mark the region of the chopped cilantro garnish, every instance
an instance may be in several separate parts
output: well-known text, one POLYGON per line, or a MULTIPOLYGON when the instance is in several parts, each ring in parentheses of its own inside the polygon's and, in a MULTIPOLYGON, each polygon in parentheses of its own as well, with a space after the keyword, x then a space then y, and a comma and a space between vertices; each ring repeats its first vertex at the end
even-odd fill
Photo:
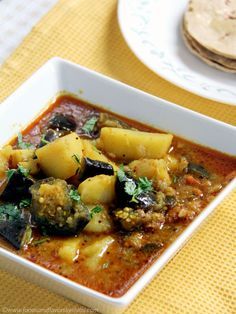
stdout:
POLYGON ((153 190, 152 181, 148 180, 148 178, 146 177, 140 177, 137 181, 131 180, 127 177, 125 172, 124 169, 124 165, 122 164, 117 172, 117 176, 120 182, 125 182, 125 188, 124 186, 125 191, 128 195, 132 196, 132 200, 131 198, 130 202, 138 202, 136 198, 137 198, 137 196, 144 192, 148 192, 153 190))
POLYGON ((14 173, 18 171, 18 173, 22 174, 23 176, 28 177, 28 176, 30 172, 29 170, 25 168, 21 165, 18 165, 18 169, 8 169, 6 172, 7 177, 8 181, 11 179, 14 174, 14 173))
POLYGON ((175 175, 173 175, 172 180, 172 181, 175 185, 179 180, 179 177, 175 175))
POLYGON ((49 240, 51 239, 48 237, 43 237, 37 240, 33 240, 31 244, 34 246, 41 244, 48 241, 49 240))
POLYGON ((9 220, 11 221, 15 219, 19 219, 20 215, 20 212, 18 208, 15 204, 9 203, 5 203, 7 204, 1 204, 0 207, 0 220, 9 220))
POLYGON ((44 145, 46 145, 50 143, 50 142, 45 139, 46 134, 43 134, 41 138, 41 143, 44 145))
POLYGON ((92 218, 94 214, 96 214, 102 211, 102 207, 98 205, 94 207, 90 212, 90 217, 92 218))
POLYGON ((21 165, 18 165, 18 170, 23 176, 28 177, 28 176, 30 172, 29 170, 25 168, 21 165))
POLYGON ((10 180, 13 175, 16 171, 16 169, 8 169, 6 172, 7 177, 8 181, 10 180))
POLYGON ((31 204, 31 200, 29 199, 22 199, 19 204, 20 209, 21 208, 25 208, 30 206, 31 204))
POLYGON ((18 147, 21 149, 25 149, 34 148, 34 147, 31 143, 27 143, 23 141, 23 137, 21 133, 18 133, 18 147))
POLYGON ((152 185, 152 181, 148 180, 148 178, 146 177, 140 177, 138 180, 138 185, 140 188, 141 190, 142 188, 142 192, 152 191, 153 189, 152 185))
POLYGON ((134 181, 126 181, 125 184, 125 192, 130 195, 131 195, 131 196, 135 194, 136 190, 136 185, 134 181))
POLYGON ((122 182, 126 180, 126 177, 124 169, 124 165, 122 164, 121 164, 117 172, 117 176, 120 182, 122 182))
POLYGON ((71 199, 77 202, 80 202, 80 196, 77 190, 72 189, 69 191, 69 195, 71 199))
POLYGON ((85 133, 89 134, 93 131, 96 124, 98 120, 98 118, 97 117, 93 117, 91 118, 85 122, 84 127, 83 125, 82 129, 85 133))

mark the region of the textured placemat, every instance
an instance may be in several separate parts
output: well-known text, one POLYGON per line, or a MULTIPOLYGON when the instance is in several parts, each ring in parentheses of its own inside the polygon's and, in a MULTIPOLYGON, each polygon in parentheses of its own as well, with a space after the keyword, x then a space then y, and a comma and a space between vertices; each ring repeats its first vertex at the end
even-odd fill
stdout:
MULTIPOLYGON (((18 86, 47 60, 55 55, 66 58, 151 93, 210 116, 232 124, 236 126, 236 108, 216 103, 191 94, 174 86, 155 75, 143 66, 128 49, 119 31, 116 15, 116 0, 110 0, 61 0, 49 13, 32 31, 20 46, 7 61, 0 70, 0 100, 2 100, 15 90, 18 86)), ((235 313, 235 220, 236 193, 234 192, 222 205, 218 207, 214 214, 189 243, 164 269, 132 304, 127 313, 151 313, 159 314, 166 313, 208 313, 235 313)), ((79 305, 4 272, 0 272, 0 310, 11 313, 16 309, 22 312, 67 313, 85 313, 86 311, 79 305)))
POLYGON ((0 22, 1 26, 0 39, 0 65, 11 54, 22 41, 25 36, 29 33, 34 25, 41 19, 43 15, 47 13, 58 0, 39 0, 41 1, 23 0, 19 1, 13 0, 0 1, 0 22))

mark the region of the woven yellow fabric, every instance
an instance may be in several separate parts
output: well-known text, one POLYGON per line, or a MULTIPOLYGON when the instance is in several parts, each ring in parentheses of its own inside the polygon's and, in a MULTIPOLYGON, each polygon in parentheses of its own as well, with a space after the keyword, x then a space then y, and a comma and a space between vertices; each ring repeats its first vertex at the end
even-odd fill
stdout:
MULTIPOLYGON (((116 0, 61 0, 39 23, 19 47, 0 69, 0 101, 7 97, 27 78, 47 60, 54 56, 60 56, 103 73, 114 78, 158 96, 207 115, 231 124, 236 125, 236 107, 221 104, 201 98, 172 85, 154 74, 138 61, 126 45, 119 31, 116 15, 116 0)), ((232 218, 236 205, 236 193, 234 192, 222 205, 218 207, 214 214, 186 246, 163 270, 142 293, 127 310, 127 314, 189 313, 193 314, 236 313, 235 302, 235 246, 233 235, 235 236, 235 222, 232 218)), ((34 285, 2 271, 0 275, 0 311, 7 310, 11 313, 15 309, 31 309, 31 313, 36 313, 49 308, 73 313, 73 308, 77 313, 80 308, 82 313, 86 312, 83 307, 34 285)))

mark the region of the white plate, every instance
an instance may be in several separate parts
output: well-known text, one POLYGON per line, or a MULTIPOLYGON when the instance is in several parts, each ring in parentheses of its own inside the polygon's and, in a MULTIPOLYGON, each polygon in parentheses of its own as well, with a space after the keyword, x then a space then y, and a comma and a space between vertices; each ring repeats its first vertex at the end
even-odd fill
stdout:
POLYGON ((126 41, 130 48, 143 63, 157 74, 176 85, 191 92, 207 98, 232 105, 236 105, 236 75, 220 71, 209 66, 188 51, 181 37, 180 27, 183 15, 189 0, 180 0, 176 1, 170 0, 119 0, 118 11, 118 18, 120 27, 126 41))
MULTIPOLYGON (((0 147, 25 127, 43 111, 47 109, 50 100, 52 101, 59 92, 64 91, 75 94, 80 98, 126 117, 137 120, 163 130, 168 131, 193 141, 229 154, 236 156, 236 127, 231 126, 155 97, 75 64, 58 58, 50 60, 8 98, 0 106, 0 147)), ((230 192, 236 186, 236 179, 223 189, 220 193, 164 252, 124 295, 118 298, 113 298, 83 286, 48 270, 0 247, 0 267, 8 270, 67 297, 86 306, 94 308, 103 313, 114 314, 123 311, 144 287, 179 250, 214 209, 230 192)))

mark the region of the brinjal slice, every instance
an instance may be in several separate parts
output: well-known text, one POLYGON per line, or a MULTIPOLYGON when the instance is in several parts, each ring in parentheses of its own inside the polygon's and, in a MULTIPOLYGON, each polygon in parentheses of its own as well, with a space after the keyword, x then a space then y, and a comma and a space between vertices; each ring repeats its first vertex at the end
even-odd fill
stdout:
POLYGON ((72 116, 59 113, 57 113, 50 119, 49 124, 50 128, 58 130, 73 131, 75 131, 77 126, 77 125, 73 117, 72 116))
POLYGON ((80 179, 84 180, 90 177, 94 177, 94 176, 103 174, 106 175, 114 175, 114 170, 112 166, 108 163, 96 160, 91 159, 87 157, 85 157, 83 161, 83 164, 80 175, 80 179))
POLYGON ((8 180, 4 190, 3 191, 0 197, 2 201, 16 201, 20 200, 24 198, 30 198, 29 188, 34 182, 34 180, 29 176, 26 177, 24 174, 23 175, 19 169, 17 170, 16 170, 8 180))

